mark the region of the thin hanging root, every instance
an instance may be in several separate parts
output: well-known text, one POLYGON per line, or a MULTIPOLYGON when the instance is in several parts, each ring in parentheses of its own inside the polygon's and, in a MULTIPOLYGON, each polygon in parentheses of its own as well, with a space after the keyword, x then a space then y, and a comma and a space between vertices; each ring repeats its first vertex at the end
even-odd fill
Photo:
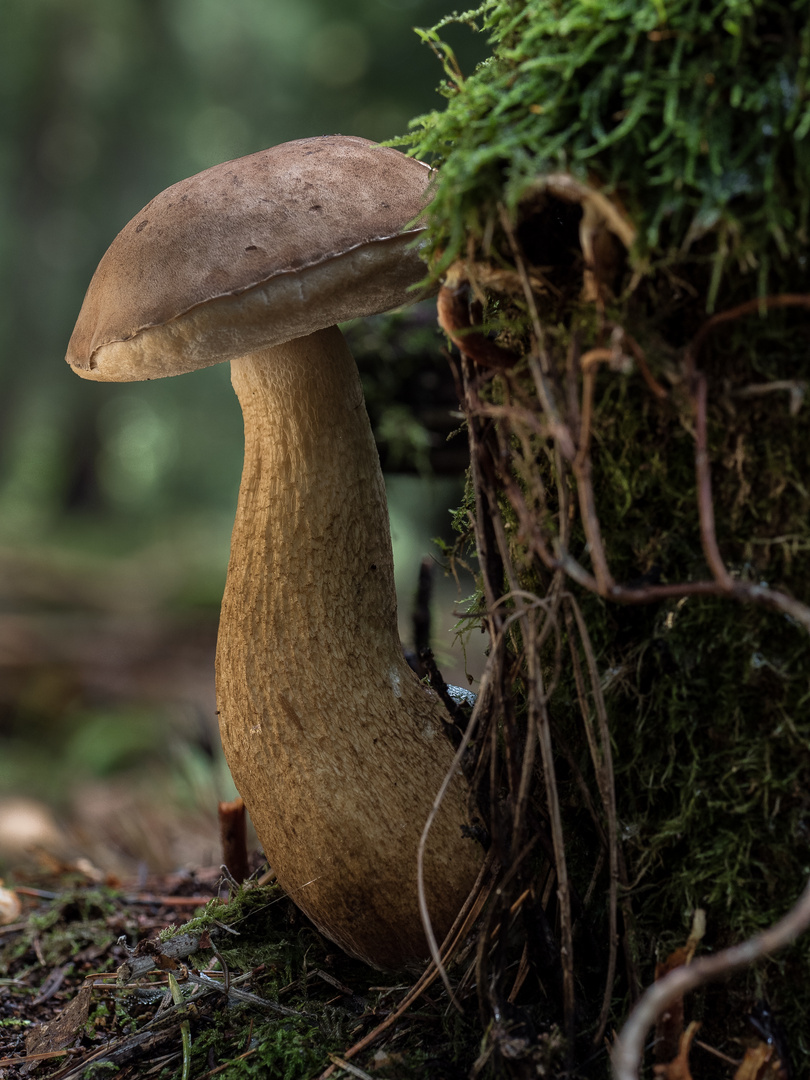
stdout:
MULTIPOLYGON (((564 574, 589 591, 622 604, 641 604, 687 596, 715 596, 762 604, 789 614, 810 632, 810 608, 786 594, 733 578, 722 559, 715 526, 708 441, 708 387, 695 362, 707 335, 714 327, 764 308, 810 305, 810 295, 767 298, 715 316, 700 329, 684 356, 684 388, 690 396, 695 418, 696 515, 708 570, 707 579, 636 587, 614 581, 602 537, 592 477, 592 431, 599 364, 621 365, 631 356, 652 397, 663 403, 670 396, 650 372, 643 349, 623 329, 601 321, 598 339, 580 356, 579 340, 570 342, 566 383, 560 391, 550 351, 554 344, 539 315, 530 278, 505 210, 498 208, 530 316, 534 342, 519 373, 505 363, 475 355, 466 296, 446 294, 446 328, 462 353, 461 378, 469 434, 476 507, 473 522, 480 555, 489 627, 493 643, 491 675, 492 711, 478 736, 477 776, 488 779, 493 840, 506 852, 516 852, 500 877, 497 897, 481 930, 475 968, 483 1012, 523 982, 525 963, 505 988, 505 918, 497 917, 525 893, 528 881, 522 859, 532 803, 531 782, 540 772, 552 837, 544 845, 555 875, 564 1022, 571 1066, 575 1031, 572 901, 555 770, 555 744, 547 707, 552 690, 541 667, 548 653, 547 634, 557 634, 559 667, 560 612, 567 624, 573 673, 602 808, 588 796, 583 801, 593 815, 609 877, 605 980, 596 1037, 598 1044, 607 1026, 618 959, 620 913, 630 998, 640 991, 626 863, 619 838, 608 720, 596 660, 581 611, 563 585, 564 574), (521 592, 513 557, 516 538, 539 572, 547 590, 544 598, 521 592), (513 682, 523 681, 531 729, 540 753, 515 719, 513 682), (592 572, 569 550, 582 530, 592 572), (537 467, 537 455, 547 455, 554 478, 547 489, 537 467), (511 820, 507 822, 494 796, 497 790, 508 791, 511 820), (506 637, 517 619, 520 638, 506 637), (494 401, 485 400, 488 386, 495 386, 494 401)), ((636 1080, 644 1035, 669 998, 726 973, 795 938, 810 922, 810 885, 807 894, 787 918, 750 942, 672 973, 648 990, 632 1013, 613 1052, 618 1080, 636 1080)), ((467 278, 447 284, 467 289, 467 278)), ((492 342, 478 343, 486 354, 492 342)))
POLYGON ((602 1004, 593 1044, 600 1045, 607 1025, 615 975, 618 946, 617 900, 620 873, 619 860, 618 825, 609 725, 595 657, 585 621, 574 597, 566 593, 566 624, 569 630, 569 639, 573 668, 580 706, 599 791, 606 819, 609 862, 609 942, 608 967, 602 1004), (583 674, 573 632, 575 623, 585 656, 599 735, 598 743, 590 716, 583 674))
POLYGON ((717 542, 708 458, 706 409, 707 401, 707 386, 705 376, 697 373, 694 377, 694 388, 693 397, 696 415, 695 458, 701 542, 708 566, 721 589, 725 592, 731 592, 735 585, 721 558, 717 542))
POLYGON ((663 400, 669 397, 667 390, 659 384, 650 371, 644 351, 631 335, 624 330, 623 342, 636 360, 641 375, 648 387, 659 400, 663 400))
POLYGON ((724 323, 737 320, 751 314, 759 314, 766 310, 791 307, 810 307, 810 294, 783 294, 774 296, 758 297, 737 306, 718 313, 709 318, 701 327, 689 346, 686 359, 688 371, 693 370, 696 360, 709 333, 724 323))
POLYGON ((732 578, 721 557, 716 536, 707 435, 707 383, 704 374, 693 369, 691 376, 691 396, 696 418, 695 447, 695 462, 701 542, 707 563, 714 577, 717 594, 728 596, 742 602, 753 602, 782 611, 789 615, 810 633, 810 607, 783 592, 764 585, 756 585, 732 578))
MULTIPOLYGON (((497 870, 490 854, 484 862, 467 900, 443 943, 441 953, 444 964, 457 951, 461 943, 467 938, 490 896, 497 870)), ((384 1020, 342 1054, 344 1060, 351 1059, 369 1047, 387 1030, 397 1022, 439 976, 439 970, 432 960, 418 980, 408 992, 397 1008, 387 1015, 384 1020)), ((320 1074, 318 1080, 329 1080, 337 1067, 334 1062, 320 1074)))
MULTIPOLYGON (((687 352, 686 369, 691 371, 691 394, 696 417, 696 448, 697 505, 703 548, 713 579, 670 583, 663 585, 630 586, 615 582, 611 573, 602 539, 591 475, 591 459, 588 451, 593 387, 593 365, 616 355, 608 349, 593 349, 582 358, 590 361, 583 380, 583 401, 578 448, 555 402, 554 391, 534 353, 527 357, 541 407, 541 416, 528 421, 526 406, 488 405, 474 395, 468 399, 468 414, 500 421, 507 432, 513 432, 522 439, 521 429, 553 440, 559 457, 557 471, 560 483, 564 483, 565 463, 569 463, 576 478, 581 520, 595 573, 588 571, 568 550, 563 536, 544 535, 514 478, 503 468, 497 468, 498 478, 520 520, 522 539, 548 570, 560 570, 581 586, 619 604, 636 605, 691 596, 729 596, 741 602, 753 602, 784 612, 810 631, 810 608, 782 591, 733 579, 727 572, 717 545, 706 434, 706 377, 694 370, 694 358, 707 330, 704 326, 687 352)), ((789 306, 789 301, 810 306, 810 297, 773 297, 769 306, 789 306)), ((732 317, 723 312, 709 321, 714 326, 732 317)), ((747 313, 753 305, 742 305, 734 317, 747 313)), ((623 340, 630 345, 630 340, 625 333, 623 340)))
POLYGON ((615 350, 604 347, 589 349, 580 359, 579 364, 583 377, 582 405, 580 413, 580 427, 579 446, 575 461, 583 459, 589 454, 596 369, 599 363, 611 363, 615 358, 615 350))
POLYGON ((699 987, 723 978, 792 943, 805 931, 810 928, 810 881, 797 902, 784 917, 771 927, 740 944, 713 955, 699 958, 689 965, 676 968, 648 988, 631 1013, 614 1044, 611 1054, 613 1070, 616 1080, 638 1080, 646 1033, 665 1009, 678 998, 699 987))
POLYGON ((448 787, 460 769, 462 760, 473 736, 476 732, 481 714, 485 710, 488 699, 488 674, 486 670, 482 678, 478 697, 451 765, 435 798, 421 835, 417 853, 417 882, 419 909, 433 964, 441 978, 451 1002, 459 1012, 463 1014, 463 1009, 456 999, 449 980, 442 955, 435 937, 429 911, 424 884, 424 860, 426 845, 430 830, 443 801, 448 787))
POLYGON ((530 719, 536 727, 540 747, 544 781, 554 849, 555 867, 557 875, 560 929, 560 944, 563 978, 563 1005, 569 1060, 569 1065, 573 1065, 573 1052, 575 1032, 575 996, 573 939, 570 890, 561 813, 557 787, 547 702, 538 650, 536 646, 536 627, 532 619, 526 618, 524 623, 527 643, 529 702, 530 719))

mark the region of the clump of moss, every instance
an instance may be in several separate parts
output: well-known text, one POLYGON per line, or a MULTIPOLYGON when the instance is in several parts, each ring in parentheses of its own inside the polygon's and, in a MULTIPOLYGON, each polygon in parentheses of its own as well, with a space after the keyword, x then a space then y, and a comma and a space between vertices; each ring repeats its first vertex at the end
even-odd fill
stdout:
MULTIPOLYGON (((445 60, 447 108, 415 120, 407 142, 440 167, 427 220, 431 274, 470 299, 458 342, 479 329, 503 348, 497 371, 477 362, 471 344, 462 368, 473 455, 471 508, 483 557, 482 594, 513 618, 500 646, 494 738, 483 741, 494 844, 510 866, 509 822, 519 822, 524 840, 552 828, 548 773, 539 768, 529 802, 517 781, 527 757, 525 716, 538 701, 526 596, 547 621, 537 634, 574 900, 577 962, 577 1055, 583 1061, 609 964, 606 835, 611 814, 621 840, 621 919, 626 964, 613 981, 612 1023, 619 1024, 637 987, 651 980, 654 962, 685 939, 695 907, 706 908, 709 928, 702 948, 715 950, 747 937, 784 915, 810 873, 810 732, 807 628, 784 611, 759 603, 751 584, 810 605, 810 444, 806 436, 810 287, 808 211, 810 200, 810 7, 764 1, 492 0, 460 17, 488 33, 493 56, 465 78, 441 38, 442 24, 422 35, 445 60), (586 734, 603 701, 610 732, 615 812, 604 795, 603 761, 586 734), (627 228, 593 225, 596 194, 627 228), (718 591, 708 534, 733 584, 718 591), (696 439, 705 420, 707 471, 696 473, 696 439), (563 174, 580 194, 563 198, 548 178, 563 174), (576 604, 588 629, 587 643, 570 616, 576 604), (582 676, 591 655, 600 685, 582 676), (698 509, 709 498, 714 526, 698 509), (600 540, 608 570, 598 566, 600 540)), ((750 1031, 747 1011, 763 996, 780 1012, 795 1054, 808 1053, 804 1018, 810 1008, 806 939, 780 957, 699 996, 689 1007, 704 1020, 704 1038, 731 1055, 750 1031)), ((513 861, 508 908, 526 888, 542 894, 551 843, 531 871, 513 861)), ((546 884, 548 928, 558 950, 563 916, 546 884)), ((541 972, 541 947, 527 939, 546 994, 554 978, 541 972)), ((490 982, 506 986, 506 961, 490 982)), ((489 627, 505 626, 491 610, 489 627)))
MULTIPOLYGON (((318 1075, 330 1065, 330 1055, 340 1056, 386 1017, 406 989, 389 973, 377 972, 343 954, 321 936, 277 885, 259 886, 250 883, 233 894, 227 904, 213 899, 199 915, 183 925, 168 927, 159 935, 162 944, 199 938, 200 950, 185 961, 199 968, 225 963, 231 985, 249 991, 243 1002, 216 997, 199 1010, 207 1023, 193 1025, 191 1050, 192 1072, 205 1072, 216 1061, 217 1074, 227 1079, 269 1075, 295 1080, 318 1075)), ((382 1064, 384 1075, 403 1080, 423 1075, 435 1065, 443 1076, 464 1078, 476 1056, 477 1031, 453 1010, 444 1017, 434 1001, 427 1009, 415 1005, 403 1019, 374 1042, 356 1061, 355 1067, 382 1064)))
POLYGON ((776 292, 804 263, 810 202, 810 31, 803 6, 748 0, 719 0, 707 5, 685 0, 637 3, 632 0, 562 0, 490 0, 477 9, 445 21, 479 21, 492 44, 493 56, 465 79, 440 38, 442 23, 424 35, 446 57, 446 109, 415 119, 408 139, 415 154, 442 166, 430 215, 430 241, 443 266, 467 250, 469 237, 483 237, 497 201, 514 209, 540 173, 568 171, 617 192, 640 230, 635 259, 682 263, 684 253, 706 235, 712 240, 701 256, 712 264, 712 285, 706 297, 711 308, 725 270, 754 275, 759 293, 776 292))
POLYGON ((78 887, 67 889, 46 906, 45 910, 31 915, 24 933, 7 944, 3 941, 0 950, 0 969, 7 970, 36 943, 38 957, 41 963, 48 965, 66 964, 88 947, 98 947, 100 952, 113 941, 115 936, 109 925, 109 920, 115 909, 114 893, 101 887, 89 890, 78 887))
POLYGON ((396 975, 375 971, 345 955, 318 933, 278 886, 250 883, 234 892, 227 903, 214 898, 186 924, 166 926, 156 939, 144 935, 161 919, 184 911, 172 898, 143 900, 100 887, 75 885, 39 906, 0 939, 0 968, 7 976, 2 1009, 14 1018, 0 1019, 0 1058, 19 1062, 27 1055, 57 1055, 69 1045, 71 1061, 51 1065, 53 1074, 182 1077, 216 1075, 232 1079, 263 1075, 302 1080, 329 1069, 332 1056, 353 1058, 353 1068, 398 1080, 434 1075, 465 1080, 477 1056, 479 1033, 473 1021, 448 1006, 442 987, 435 985, 357 1054, 351 1048, 391 1015, 409 989, 396 975))

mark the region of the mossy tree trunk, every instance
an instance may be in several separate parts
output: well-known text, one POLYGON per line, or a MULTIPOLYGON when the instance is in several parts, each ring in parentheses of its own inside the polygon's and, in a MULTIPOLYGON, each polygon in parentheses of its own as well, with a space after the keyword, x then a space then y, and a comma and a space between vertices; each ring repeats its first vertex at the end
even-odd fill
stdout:
MULTIPOLYGON (((442 323, 457 347, 472 456, 470 502, 460 520, 472 521, 482 567, 481 606, 494 645, 475 737, 489 804, 493 844, 506 876, 486 929, 501 943, 478 961, 484 1007, 497 1018, 519 1005, 541 1034, 558 1024, 568 1037, 569 1064, 604 1075, 606 1058, 590 1059, 674 949, 685 944, 698 908, 707 921, 696 955, 710 955, 776 922, 798 899, 810 871, 810 441, 807 437, 810 313, 807 218, 810 201, 810 8, 769 3, 660 4, 519 1, 486 3, 477 14, 492 35, 493 59, 465 81, 434 30, 433 45, 446 56, 448 108, 420 120, 416 152, 441 164, 431 216, 432 273, 442 281, 442 323)), ((806 937, 781 954, 686 997, 684 1020, 702 1019, 701 1041, 738 1060, 744 1043, 762 1039, 761 1011, 778 1014, 795 1062, 809 1054, 810 946, 806 937)), ((655 1061, 673 1061, 683 1027, 659 1030, 655 1061)), ((700 1075, 732 1076, 733 1067, 703 1053, 700 1075)), ((524 1057, 539 1063, 551 1036, 526 1040, 524 1057)), ((508 1059, 506 1025, 491 1028, 493 1048, 508 1059)))

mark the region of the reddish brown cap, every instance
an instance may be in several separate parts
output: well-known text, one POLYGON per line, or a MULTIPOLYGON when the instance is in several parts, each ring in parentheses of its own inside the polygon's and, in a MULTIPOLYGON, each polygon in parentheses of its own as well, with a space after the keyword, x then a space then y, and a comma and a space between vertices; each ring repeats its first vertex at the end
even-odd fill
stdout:
POLYGON ((360 137, 330 136, 293 141, 211 168, 159 193, 120 233, 103 257, 91 281, 68 348, 67 361, 83 378, 124 382, 180 374, 316 331, 344 320, 390 309, 414 298, 410 287, 425 276, 425 267, 414 250, 414 239, 422 227, 413 223, 425 206, 431 170, 423 163, 360 137))

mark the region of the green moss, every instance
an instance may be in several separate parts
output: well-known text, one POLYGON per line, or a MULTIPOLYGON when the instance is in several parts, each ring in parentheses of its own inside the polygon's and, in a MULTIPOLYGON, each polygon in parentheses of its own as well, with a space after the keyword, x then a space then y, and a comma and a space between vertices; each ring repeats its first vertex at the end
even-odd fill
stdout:
POLYGON ((33 940, 38 943, 38 954, 46 965, 63 964, 89 945, 103 949, 115 939, 107 921, 115 911, 114 892, 102 888, 89 890, 78 887, 74 890, 69 889, 62 893, 42 911, 30 916, 26 933, 10 947, 7 962, 11 962, 30 948, 33 940))
MULTIPOLYGON (((469 237, 483 237, 499 200, 514 209, 541 172, 569 171, 618 192, 639 229, 638 261, 682 261, 683 249, 709 233, 712 239, 698 257, 714 269, 707 307, 718 301, 719 280, 728 270, 752 275, 754 292, 778 292, 806 249, 810 183, 810 101, 808 94, 810 35, 803 4, 728 0, 705 4, 692 0, 638 3, 634 0, 560 0, 491 0, 458 20, 479 20, 493 47, 493 56, 467 78, 454 74, 444 85, 447 108, 416 119, 407 139, 416 155, 442 166, 430 215, 432 248, 443 266, 466 251, 469 237)), ((445 56, 450 50, 440 42, 440 26, 426 35, 445 56)))
MULTIPOLYGON (((203 1074, 215 1064, 225 1078, 272 1076, 292 1080, 319 1075, 330 1063, 330 1054, 340 1055, 378 1023, 407 988, 385 989, 391 977, 349 959, 322 938, 277 886, 239 888, 227 904, 212 900, 201 914, 182 926, 169 927, 160 935, 163 941, 182 935, 208 932, 216 946, 217 957, 225 960, 232 980, 252 971, 250 982, 242 984, 252 995, 301 1014, 281 1016, 254 1000, 223 1006, 215 999, 202 1008, 207 1023, 192 1025, 192 1075, 203 1074)), ((454 1012, 416 1006, 354 1063, 367 1070, 375 1054, 387 1063, 383 1074, 395 1080, 408 1080, 425 1075, 425 1070, 444 1077, 465 1077, 475 1058, 479 1034, 475 1025, 454 1012)), ((214 954, 208 949, 189 959, 202 969, 211 963, 214 954)), ((179 1077, 179 1068, 165 1074, 179 1077)))
MULTIPOLYGON (((596 514, 612 578, 630 588, 710 579, 697 510, 694 385, 688 353, 710 313, 750 306, 706 334, 691 359, 706 378, 708 449, 717 544, 733 579, 771 586, 810 604, 810 442, 807 438, 808 303, 774 307, 773 297, 810 293, 807 228, 810 193, 810 4, 694 0, 492 0, 460 17, 488 33, 493 56, 465 78, 435 28, 423 35, 445 61, 445 109, 417 119, 401 142, 440 166, 427 221, 432 276, 439 278, 450 267, 486 295, 474 315, 519 357, 507 374, 473 372, 485 464, 458 520, 467 535, 470 515, 486 507, 502 519, 504 541, 497 552, 525 588, 552 602, 552 572, 529 542, 541 536, 549 550, 567 533, 567 552, 588 573, 595 569, 578 499, 583 480, 554 450, 553 430, 526 426, 519 411, 548 420, 526 357, 542 355, 548 390, 574 445, 579 445, 584 386, 577 362, 589 349, 616 346, 624 361, 596 368, 589 450, 596 514), (580 236, 582 209, 544 191, 543 175, 565 172, 603 193, 635 229, 636 243, 596 270, 598 301, 586 291, 580 236), (539 334, 517 270, 550 284, 534 288, 539 334), (563 519, 560 490, 571 500, 563 519)), ((693 594, 622 607, 566 579, 565 586, 585 613, 610 723, 618 819, 633 917, 620 931, 631 941, 643 983, 652 980, 654 962, 685 941, 695 907, 707 910, 706 950, 717 950, 776 922, 797 897, 810 871, 810 686, 807 633, 788 616, 748 602, 693 594)), ((542 656, 550 697, 567 855, 576 892, 587 894, 601 847, 577 773, 601 806, 568 645, 569 628, 558 627, 545 641, 542 656)), ((763 995, 780 1014, 796 1057, 808 1052, 810 942, 803 940, 782 955, 695 997, 687 1009, 704 1020, 703 1038, 730 1053, 748 1033, 746 1011, 763 995)), ((527 683, 522 632, 516 624, 500 672, 500 754, 494 828, 509 832, 510 779, 520 762, 527 683)), ((580 1035, 594 1022, 607 950, 606 870, 602 870, 576 944, 580 1035)), ((627 1014, 628 983, 621 974, 614 985, 612 1024, 627 1014)), ((539 777, 530 804, 544 828, 545 796, 539 777)), ((530 881, 525 870, 515 874, 514 895, 530 881)), ((505 571, 493 586, 506 593, 512 581, 505 571)))

